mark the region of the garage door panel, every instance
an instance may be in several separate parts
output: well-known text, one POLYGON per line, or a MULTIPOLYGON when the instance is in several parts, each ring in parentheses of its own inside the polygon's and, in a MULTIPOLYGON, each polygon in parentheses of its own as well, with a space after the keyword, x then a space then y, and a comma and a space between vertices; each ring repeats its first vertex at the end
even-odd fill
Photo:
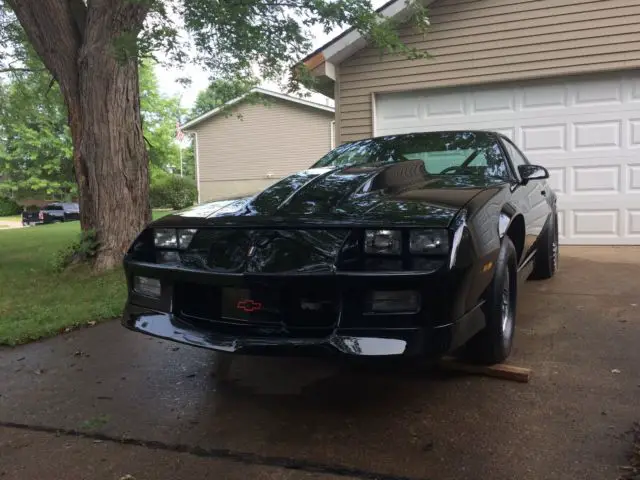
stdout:
POLYGON ((535 125, 521 126, 520 144, 525 154, 540 152, 566 152, 566 141, 567 131, 566 124, 551 124, 535 125))
POLYGON ((582 167, 577 167, 572 169, 572 182, 573 186, 572 193, 577 194, 618 194, 620 191, 620 175, 621 169, 619 165, 614 166, 582 167))
POLYGON ((627 212, 627 235, 631 236, 640 237, 640 209, 632 209, 627 212))
POLYGON ((479 113, 486 114, 500 112, 511 112, 515 111, 515 105, 516 101, 515 96, 515 92, 513 89, 503 90, 486 89, 488 90, 482 90, 472 93, 471 113, 479 113))
POLYGON ((568 89, 563 85, 558 85, 552 84, 539 86, 525 87, 523 91, 522 110, 526 111, 531 110, 545 110, 555 108, 566 108, 568 103, 568 89))
POLYGON ((629 133, 628 137, 629 141, 629 148, 640 148, 640 118, 633 118, 629 120, 629 133))
POLYGON ((615 209, 601 209, 595 210, 579 209, 575 209, 571 212, 573 221, 571 236, 576 239, 585 238, 590 238, 617 237, 620 230, 619 211, 615 209))
POLYGON ((574 149, 579 150, 588 149, 592 150, 597 149, 603 149, 620 148, 621 145, 622 121, 618 120, 614 121, 603 121, 577 122, 573 124, 574 134, 574 149))
POLYGON ((640 244, 640 165, 638 149, 640 145, 640 73, 616 73, 589 77, 549 79, 525 82, 516 85, 471 87, 378 95, 376 99, 376 135, 419 131, 465 129, 493 130, 505 135, 519 146, 531 162, 544 165, 550 172, 549 186, 558 194, 560 237, 564 244, 640 244), (410 115, 398 115, 410 109, 410 115))
POLYGON ((628 170, 628 188, 629 192, 634 192, 640 194, 640 164, 633 165, 629 165, 628 170))
POLYGON ((573 89, 574 94, 573 98, 576 105, 584 105, 586 106, 608 104, 621 104, 623 96, 622 93, 623 81, 619 78, 614 80, 594 81, 581 83, 577 83, 573 89))

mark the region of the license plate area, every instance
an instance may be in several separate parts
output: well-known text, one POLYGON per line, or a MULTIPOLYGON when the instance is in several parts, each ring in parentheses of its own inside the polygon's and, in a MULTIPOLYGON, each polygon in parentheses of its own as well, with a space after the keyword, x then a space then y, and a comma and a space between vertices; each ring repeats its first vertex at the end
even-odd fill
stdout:
POLYGON ((223 319, 253 323, 267 323, 271 324, 280 323, 280 312, 277 307, 279 300, 277 293, 260 289, 234 288, 223 287, 221 294, 221 315, 223 319))

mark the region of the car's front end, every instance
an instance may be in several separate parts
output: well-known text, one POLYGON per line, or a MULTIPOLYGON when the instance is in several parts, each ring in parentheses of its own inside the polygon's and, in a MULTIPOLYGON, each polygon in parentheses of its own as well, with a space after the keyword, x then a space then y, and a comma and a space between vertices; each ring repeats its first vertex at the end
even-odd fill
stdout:
POLYGON ((454 234, 448 229, 433 229, 341 227, 267 228, 254 225, 246 228, 224 227, 172 229, 153 227, 142 234, 124 261, 130 293, 123 323, 131 329, 181 342, 223 351, 247 353, 307 353, 331 351, 357 355, 441 355, 477 328, 479 310, 465 311, 465 280, 474 263, 469 259, 451 268, 451 246, 454 234))

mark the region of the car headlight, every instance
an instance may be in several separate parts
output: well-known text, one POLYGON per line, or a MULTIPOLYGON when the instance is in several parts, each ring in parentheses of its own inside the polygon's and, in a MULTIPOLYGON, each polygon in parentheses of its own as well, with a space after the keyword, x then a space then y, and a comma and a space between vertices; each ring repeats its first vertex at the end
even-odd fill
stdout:
POLYGON ((364 249, 366 253, 373 254, 400 255, 401 251, 401 232, 393 230, 367 230, 365 233, 365 244, 364 249))
POLYGON ((197 232, 197 229, 175 229, 162 228, 154 230, 154 245, 160 248, 177 249, 186 250, 197 232))
POLYGON ((154 246, 162 248, 177 248, 178 246, 177 230, 173 229, 161 229, 154 229, 154 246))
POLYGON ((427 230, 419 230, 411 231, 409 245, 411 254, 446 254, 449 250, 449 235, 447 230, 442 230, 431 229, 427 230))
POLYGON ((179 248, 183 250, 186 250, 197 232, 197 229, 178 229, 177 232, 179 248))

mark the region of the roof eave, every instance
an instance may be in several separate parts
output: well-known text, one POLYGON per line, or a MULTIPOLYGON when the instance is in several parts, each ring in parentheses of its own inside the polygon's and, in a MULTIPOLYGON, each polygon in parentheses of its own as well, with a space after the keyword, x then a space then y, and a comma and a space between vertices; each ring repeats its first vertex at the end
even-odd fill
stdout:
MULTIPOLYGON (((334 107, 317 103, 307 100, 276 92, 259 87, 254 87, 249 93, 257 93, 302 105, 320 110, 326 111, 332 113, 336 112, 335 111, 334 107)), ((190 131, 195 126, 210 118, 212 118, 226 108, 240 102, 247 97, 248 93, 229 101, 222 105, 200 116, 185 123, 181 128, 186 131, 190 131)))
MULTIPOLYGON (((333 98, 334 96, 333 88, 336 78, 336 66, 362 49, 366 47, 367 41, 360 32, 351 27, 333 39, 298 62, 295 66, 304 65, 316 79, 317 84, 313 88, 317 91, 333 98)), ((402 21, 408 10, 410 0, 391 0, 375 11, 386 17, 402 21)), ((426 6, 435 0, 422 0, 426 6)))

